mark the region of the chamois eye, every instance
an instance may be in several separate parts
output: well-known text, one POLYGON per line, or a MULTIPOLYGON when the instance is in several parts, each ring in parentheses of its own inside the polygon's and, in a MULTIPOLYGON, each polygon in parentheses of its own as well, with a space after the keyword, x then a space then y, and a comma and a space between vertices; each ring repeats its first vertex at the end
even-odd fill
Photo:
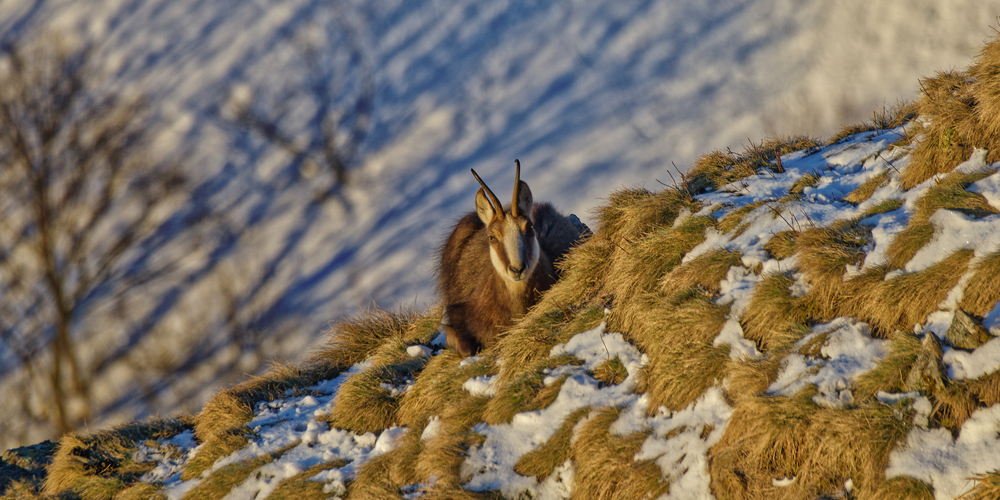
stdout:
POLYGON ((497 238, 493 235, 492 234, 487 236, 490 243, 494 243, 497 242, 497 238))

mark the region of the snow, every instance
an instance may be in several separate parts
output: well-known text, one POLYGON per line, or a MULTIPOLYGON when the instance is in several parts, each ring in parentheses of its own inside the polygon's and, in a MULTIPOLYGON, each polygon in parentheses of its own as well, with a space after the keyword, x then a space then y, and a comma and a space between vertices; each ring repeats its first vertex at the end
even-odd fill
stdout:
MULTIPOLYGON (((309 479, 324 482, 324 492, 336 495, 346 492, 346 482, 352 479, 358 467, 370 459, 392 450, 395 441, 405 432, 405 428, 395 427, 385 430, 378 435, 371 432, 360 434, 330 427, 317 418, 329 413, 339 388, 348 378, 369 368, 371 362, 362 362, 335 378, 304 389, 307 395, 259 403, 254 418, 246 425, 253 431, 248 437, 250 443, 245 447, 216 461, 201 477, 187 481, 180 481, 179 472, 184 462, 166 460, 147 452, 144 456, 157 460, 157 467, 142 480, 163 481, 165 496, 171 500, 179 499, 212 473, 228 465, 243 462, 288 448, 280 457, 260 467, 227 494, 226 499, 263 499, 272 493, 282 480, 301 474, 314 465, 341 460, 349 462, 346 466, 319 472, 309 479)), ((192 442, 190 432, 186 432, 167 440, 161 441, 160 445, 174 444, 184 450, 184 443, 192 442)), ((192 449, 185 458, 191 458, 196 450, 192 449)))
POLYGON ((791 397, 810 385, 815 385, 818 391, 812 400, 822 406, 837 408, 849 406, 854 402, 851 387, 854 379, 875 367, 878 361, 887 355, 888 342, 872 338, 867 324, 848 318, 838 318, 828 323, 814 326, 811 333, 802 338, 793 348, 798 352, 822 335, 826 337, 817 356, 794 352, 783 358, 777 378, 767 389, 767 394, 791 397))
POLYGON ((948 368, 948 376, 954 380, 971 379, 976 379, 993 373, 1000 369, 1000 338, 993 338, 981 346, 970 352, 945 346, 942 361, 948 368))
POLYGON ((932 485, 936 500, 954 499, 971 490, 974 484, 970 478, 975 474, 1000 469, 1000 453, 996 453, 1000 443, 998 432, 1000 425, 1000 404, 977 410, 962 426, 957 438, 953 439, 951 433, 944 428, 928 429, 915 428, 908 435, 906 445, 891 452, 886 477, 906 476, 918 479, 932 485))

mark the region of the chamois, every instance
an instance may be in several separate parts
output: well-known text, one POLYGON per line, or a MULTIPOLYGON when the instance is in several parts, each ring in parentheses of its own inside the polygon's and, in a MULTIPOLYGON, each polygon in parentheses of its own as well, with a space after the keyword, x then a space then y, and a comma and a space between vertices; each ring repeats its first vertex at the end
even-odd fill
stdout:
POLYGON ((512 203, 506 209, 473 169, 473 174, 481 186, 475 197, 476 210, 466 215, 459 221, 442 249, 439 270, 439 288, 445 303, 441 324, 448 346, 464 357, 494 344, 499 333, 524 314, 557 279, 554 263, 589 230, 572 215, 573 221, 564 216, 548 203, 534 203, 530 189, 520 178, 520 163, 515 159, 516 169, 512 203))

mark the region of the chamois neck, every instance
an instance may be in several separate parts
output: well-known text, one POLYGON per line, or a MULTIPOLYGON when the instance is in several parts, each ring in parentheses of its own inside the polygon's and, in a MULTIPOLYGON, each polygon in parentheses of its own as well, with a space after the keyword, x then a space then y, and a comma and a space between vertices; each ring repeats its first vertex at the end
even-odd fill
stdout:
POLYGON ((503 287, 509 297, 511 308, 511 312, 515 314, 522 314, 526 313, 530 301, 529 297, 530 287, 534 287, 534 276, 530 276, 528 279, 520 282, 514 282, 501 278, 500 279, 503 283, 503 287))

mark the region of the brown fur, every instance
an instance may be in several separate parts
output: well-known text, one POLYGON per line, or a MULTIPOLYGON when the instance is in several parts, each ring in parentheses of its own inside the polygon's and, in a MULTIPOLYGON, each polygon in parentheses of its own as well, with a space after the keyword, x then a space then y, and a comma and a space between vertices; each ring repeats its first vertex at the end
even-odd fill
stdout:
MULTIPOLYGON (((474 210, 459 221, 442 249, 439 270, 439 289, 446 305, 441 325, 446 335, 448 346, 464 356, 475 354, 479 349, 495 345, 498 335, 526 313, 539 299, 540 295, 555 283, 557 276, 554 264, 581 236, 581 232, 552 206, 546 202, 532 205, 530 191, 524 181, 518 181, 523 205, 530 206, 531 220, 522 213, 518 220, 522 230, 528 227, 527 236, 538 241, 538 261, 531 273, 523 282, 513 283, 500 276, 490 258, 490 244, 502 250, 502 237, 491 243, 488 235, 498 232, 503 218, 515 217, 509 208, 504 209, 504 215, 493 219, 488 226, 474 210)), ((503 251, 498 250, 500 265, 509 266, 503 251)), ((479 195, 482 201, 486 199, 481 189, 479 195)), ((527 245, 531 255, 535 245, 527 245)))

